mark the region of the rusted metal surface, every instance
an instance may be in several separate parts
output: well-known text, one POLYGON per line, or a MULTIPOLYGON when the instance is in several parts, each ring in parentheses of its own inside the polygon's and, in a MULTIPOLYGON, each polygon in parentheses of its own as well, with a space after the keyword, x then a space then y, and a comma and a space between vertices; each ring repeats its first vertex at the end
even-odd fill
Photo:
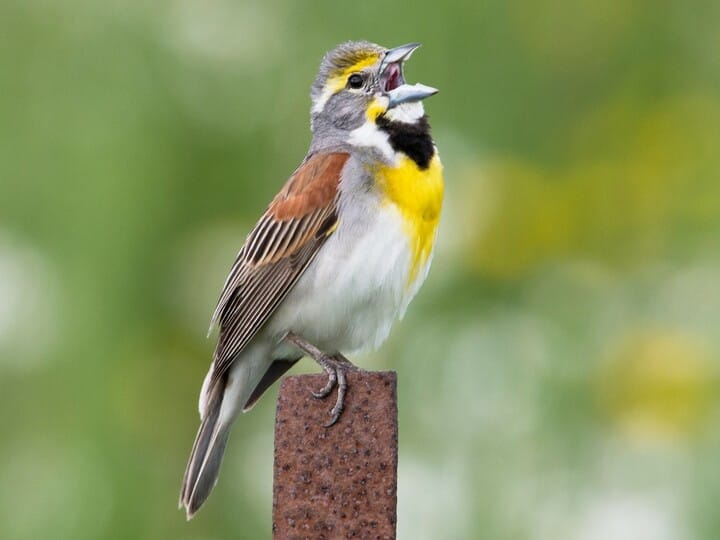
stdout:
POLYGON ((329 418, 328 412, 334 403, 335 392, 326 400, 313 399, 309 391, 321 389, 327 380, 326 375, 308 375, 289 377, 283 380, 278 397, 275 432, 273 519, 273 540, 313 540, 358 539, 387 540, 396 538, 397 447, 398 437, 396 387, 396 373, 358 371, 348 373, 349 387, 345 402, 345 409, 337 424, 329 428, 323 427, 329 418))

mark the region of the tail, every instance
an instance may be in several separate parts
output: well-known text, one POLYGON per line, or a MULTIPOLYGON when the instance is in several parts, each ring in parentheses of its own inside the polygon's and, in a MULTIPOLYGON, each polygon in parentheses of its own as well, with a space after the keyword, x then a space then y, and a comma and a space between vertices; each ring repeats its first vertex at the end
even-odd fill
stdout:
POLYGON ((237 358, 230 369, 216 382, 211 382, 214 371, 214 364, 210 369, 200 392, 200 401, 199 405, 201 422, 188 462, 180 493, 180 508, 184 507, 188 519, 191 519, 207 499, 215 485, 232 424, 239 413, 250 407, 268 385, 287 369, 271 370, 271 376, 263 376, 272 363, 265 344, 259 343, 246 349, 241 358, 237 358))
POLYGON ((201 414, 201 424, 194 443, 183 479, 179 503, 180 508, 185 507, 187 518, 191 519, 204 503, 217 482, 220 467, 232 424, 238 414, 251 408, 263 392, 298 359, 283 360, 274 362, 268 357, 266 346, 261 344, 245 351, 242 358, 237 359, 228 373, 215 383, 211 383, 213 368, 212 366, 203 385, 199 407, 201 414))
POLYGON ((188 521, 192 518, 206 500, 216 483, 233 419, 221 418, 221 410, 224 398, 226 381, 222 380, 215 386, 207 402, 205 412, 192 449, 183 480, 180 496, 179 507, 185 508, 188 521))

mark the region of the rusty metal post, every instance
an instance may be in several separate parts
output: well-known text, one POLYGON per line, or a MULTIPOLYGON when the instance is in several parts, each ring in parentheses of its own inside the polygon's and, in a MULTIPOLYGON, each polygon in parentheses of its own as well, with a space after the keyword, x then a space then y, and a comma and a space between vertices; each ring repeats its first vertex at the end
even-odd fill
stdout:
POLYGON ((278 397, 275 430, 273 516, 273 540, 323 539, 328 540, 351 538, 355 539, 392 540, 396 537, 398 431, 396 389, 397 380, 395 372, 377 372, 359 371, 348 373, 349 388, 345 402, 345 409, 337 424, 329 428, 323 426, 329 420, 328 412, 334 403, 335 392, 326 401, 312 398, 309 391, 321 388, 327 380, 326 375, 308 375, 288 377, 283 380, 278 397))

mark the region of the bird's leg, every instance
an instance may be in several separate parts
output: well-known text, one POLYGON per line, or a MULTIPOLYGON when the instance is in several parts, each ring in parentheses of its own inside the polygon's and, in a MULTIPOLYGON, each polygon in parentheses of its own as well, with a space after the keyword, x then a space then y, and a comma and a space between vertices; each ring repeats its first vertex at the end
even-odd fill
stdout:
POLYGON ((328 397, 335 386, 338 385, 338 392, 335 406, 330 410, 331 420, 326 425, 328 428, 337 422, 344 408, 344 401, 348 386, 346 375, 347 371, 352 371, 360 369, 339 353, 332 356, 325 353, 296 334, 290 332, 286 335, 285 339, 297 347, 312 358, 324 369, 328 376, 328 383, 318 392, 311 392, 315 398, 322 399, 328 397))

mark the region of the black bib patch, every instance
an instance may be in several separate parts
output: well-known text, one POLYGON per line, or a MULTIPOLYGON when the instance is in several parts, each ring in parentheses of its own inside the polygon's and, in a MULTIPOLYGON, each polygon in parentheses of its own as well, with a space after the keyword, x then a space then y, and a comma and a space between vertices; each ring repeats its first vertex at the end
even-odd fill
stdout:
POLYGON ((378 117, 376 121, 378 128, 388 133, 390 144, 394 150, 402 152, 415 162, 421 170, 427 169, 435 153, 434 146, 430 133, 430 127, 426 115, 425 115, 412 124, 390 120, 384 116, 378 117))

